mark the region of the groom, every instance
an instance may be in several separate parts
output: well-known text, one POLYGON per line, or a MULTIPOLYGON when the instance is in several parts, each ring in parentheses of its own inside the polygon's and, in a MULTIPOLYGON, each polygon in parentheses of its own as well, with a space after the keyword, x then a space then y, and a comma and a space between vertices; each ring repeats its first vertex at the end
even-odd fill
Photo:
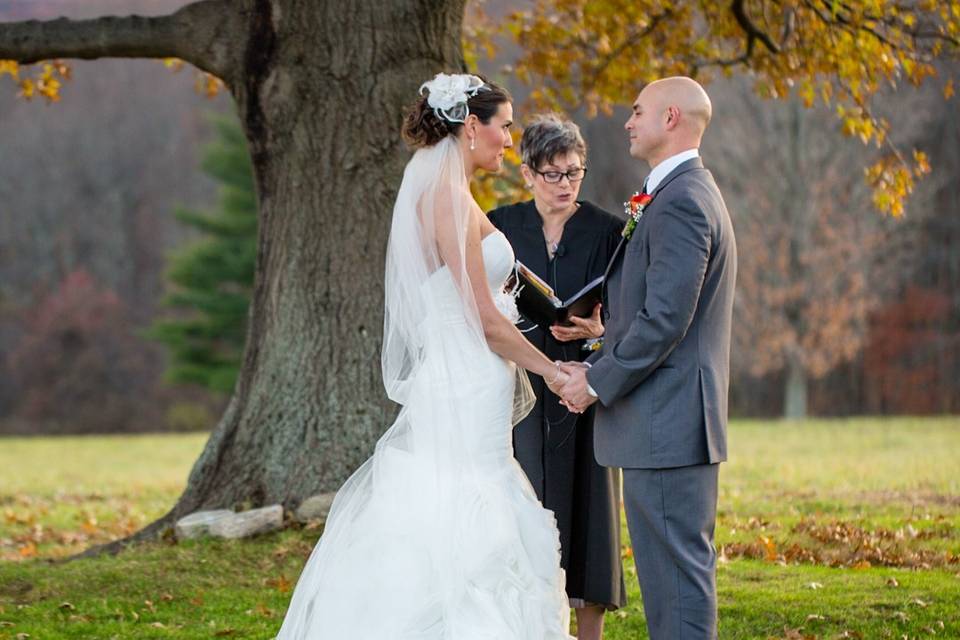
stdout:
POLYGON ((564 365, 571 377, 561 394, 566 404, 579 412, 599 400, 595 421, 595 450, 599 464, 623 468, 624 503, 651 640, 713 639, 717 636, 717 618, 714 535, 719 463, 725 461, 729 356, 736 263, 734 235, 725 204, 710 172, 704 168, 697 149, 711 117, 711 102, 702 87, 691 78, 673 77, 647 84, 633 104, 633 113, 624 127, 629 134, 631 155, 652 167, 643 191, 653 199, 633 198, 635 226, 630 223, 607 269, 605 309, 608 313, 604 347, 587 361, 590 368, 564 365))

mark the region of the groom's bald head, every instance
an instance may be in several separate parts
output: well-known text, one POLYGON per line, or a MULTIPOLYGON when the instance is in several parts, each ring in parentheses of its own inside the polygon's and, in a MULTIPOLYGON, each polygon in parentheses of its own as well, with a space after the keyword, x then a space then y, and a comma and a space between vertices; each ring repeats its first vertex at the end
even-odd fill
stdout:
POLYGON ((640 94, 650 92, 658 102, 663 109, 676 108, 680 114, 680 120, 679 125, 702 137, 712 117, 712 105, 708 95, 700 84, 691 78, 682 76, 677 76, 657 80, 647 85, 640 94))
POLYGON ((712 107, 710 99, 700 84, 688 77, 677 76, 657 80, 645 86, 633 104, 633 115, 624 127, 630 132, 632 156, 646 160, 653 166, 663 159, 685 150, 698 147, 712 116, 712 107))

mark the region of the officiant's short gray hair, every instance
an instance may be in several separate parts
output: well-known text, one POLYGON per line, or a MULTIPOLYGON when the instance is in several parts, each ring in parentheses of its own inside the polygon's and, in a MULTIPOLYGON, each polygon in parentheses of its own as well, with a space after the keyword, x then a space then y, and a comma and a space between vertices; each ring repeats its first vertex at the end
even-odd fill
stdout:
POLYGON ((558 156, 574 151, 578 154, 582 162, 586 161, 587 148, 578 126, 570 120, 566 120, 554 113, 536 115, 532 122, 524 129, 520 144, 520 153, 524 164, 534 169, 538 169, 558 156))

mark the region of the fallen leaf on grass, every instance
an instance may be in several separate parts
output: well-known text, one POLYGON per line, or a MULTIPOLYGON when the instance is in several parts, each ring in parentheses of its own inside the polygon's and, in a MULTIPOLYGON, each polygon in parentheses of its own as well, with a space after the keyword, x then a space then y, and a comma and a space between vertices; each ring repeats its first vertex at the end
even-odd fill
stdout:
POLYGON ((837 637, 843 639, 862 639, 863 635, 856 631, 846 630, 837 637))
POLYGON ((921 608, 925 608, 930 604, 918 598, 916 598, 909 602, 914 605, 915 605, 921 608))
POLYGON ((772 562, 778 560, 776 545, 773 540, 765 536, 760 536, 758 539, 765 550, 765 560, 772 562))
POLYGON ((806 618, 806 622, 817 621, 822 621, 826 620, 825 616, 824 616, 820 614, 809 614, 806 618))
POLYGON ((895 619, 903 623, 909 622, 909 616, 903 612, 898 612, 892 613, 891 618, 895 619))
POLYGON ((29 512, 24 515, 19 514, 8 508, 4 512, 4 516, 7 523, 9 524, 32 525, 35 521, 35 515, 29 512))
POLYGON ((64 602, 57 606, 61 610, 68 610, 72 611, 76 610, 75 606, 72 603, 68 602, 64 602))
POLYGON ((12 627, 16 625, 12 622, 8 621, 0 621, 0 628, 8 627, 12 627))
POLYGON ((816 636, 808 634, 804 634, 799 628, 790 628, 786 626, 784 628, 784 633, 783 637, 771 639, 774 640, 816 640, 816 636))
POLYGON ((811 582, 806 585, 809 589, 815 590, 821 589, 825 586, 824 585, 818 582, 811 582))
POLYGON ((161 622, 154 622, 149 625, 150 626, 156 628, 166 628, 165 624, 161 622))
POLYGON ((100 527, 97 518, 90 512, 84 509, 78 517, 82 520, 80 526, 82 531, 90 535, 96 534, 100 531, 100 527))
POLYGON ((266 582, 267 585, 275 588, 281 593, 286 594, 292 589, 292 583, 283 575, 281 575, 275 579, 268 579, 266 582))
POLYGON ((900 587, 899 583, 896 579, 891 577, 887 579, 886 584, 887 586, 892 587, 900 587))
POLYGON ((227 628, 222 630, 215 633, 214 636, 217 637, 222 637, 231 636, 236 633, 236 629, 231 628, 227 628))
POLYGON ((28 640, 32 636, 28 633, 19 633, 15 635, 15 640, 28 640))

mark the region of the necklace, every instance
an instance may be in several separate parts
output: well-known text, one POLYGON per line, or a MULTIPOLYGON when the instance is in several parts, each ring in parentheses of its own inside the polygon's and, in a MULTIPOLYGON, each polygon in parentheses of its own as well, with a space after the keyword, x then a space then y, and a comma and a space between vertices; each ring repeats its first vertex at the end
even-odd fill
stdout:
MULTIPOLYGON (((544 240, 549 258, 552 259, 558 250, 563 234, 566 223, 569 219, 579 208, 579 203, 575 203, 573 210, 563 218, 563 222, 559 225, 559 231, 555 232, 551 235, 548 235, 545 224, 542 229, 544 240)), ((546 221, 546 216, 541 215, 546 221)))
POLYGON ((544 239, 547 249, 549 257, 552 258, 558 249, 560 240, 562 236, 563 230, 561 227, 560 233, 553 238, 549 237, 545 232, 544 235, 544 239))

